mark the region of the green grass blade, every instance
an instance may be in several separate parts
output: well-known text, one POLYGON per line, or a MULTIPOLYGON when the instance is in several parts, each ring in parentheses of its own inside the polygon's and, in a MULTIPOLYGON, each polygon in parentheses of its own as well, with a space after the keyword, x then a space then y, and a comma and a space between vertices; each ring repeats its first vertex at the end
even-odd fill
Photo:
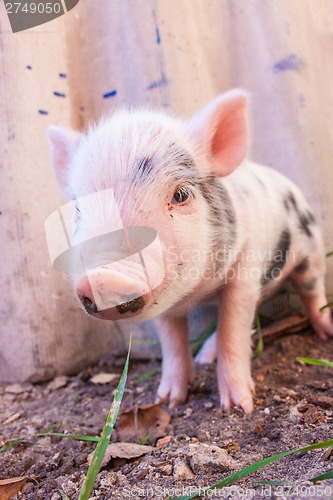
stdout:
POLYGON ((266 485, 278 487, 281 486, 286 486, 291 484, 285 481, 281 481, 275 480, 277 481, 271 480, 272 481, 266 480, 268 481, 257 481, 252 484, 257 485, 266 485))
POLYGON ((256 319, 255 317, 256 323, 256 327, 258 334, 258 340, 257 344, 253 353, 253 357, 256 358, 258 358, 262 352, 264 348, 264 342, 262 332, 261 322, 260 317, 258 313, 256 313, 256 319))
POLYGON ((62 500, 70 500, 70 498, 65 494, 63 490, 59 489, 61 490, 58 490, 58 491, 60 495, 62 500))
POLYGON ((107 419, 100 438, 98 442, 89 467, 87 473, 86 478, 80 493, 79 500, 88 500, 89 497, 92 490, 98 474, 115 424, 119 411, 124 392, 127 379, 129 359, 131 347, 132 338, 130 338, 128 352, 123 372, 118 385, 107 419))
POLYGON ((332 479, 333 477, 333 470, 331 470, 327 472, 315 477, 311 479, 309 479, 309 481, 314 482, 316 482, 328 479, 332 479))
MULTIPOLYGON (((229 485, 253 473, 271 463, 292 454, 300 452, 304 452, 312 450, 332 447, 333 443, 333 439, 326 441, 317 443, 301 448, 286 451, 270 457, 264 459, 254 463, 235 473, 234 473, 215 484, 203 490, 202 494, 209 490, 218 489, 229 485)), ((193 494, 193 495, 169 498, 167 500, 190 500, 199 496, 197 494, 193 494)))
MULTIPOLYGON (((0 453, 2 453, 8 450, 14 446, 18 443, 25 439, 27 439, 27 437, 19 437, 14 439, 7 444, 1 447, 0 449, 0 453)), ((62 421, 58 421, 46 429, 34 435, 35 436, 40 437, 38 436, 43 436, 49 432, 51 430, 57 427, 62 421)), ((28 437, 31 438, 31 436, 28 437)))
POLYGON ((152 433, 152 431, 148 433, 144 438, 140 440, 138 444, 142 445, 146 445, 146 444, 148 441, 152 433))
POLYGON ((56 422, 44 430, 39 432, 40 433, 35 434, 35 436, 42 436, 49 433, 52 430, 59 426, 62 422, 62 420, 56 422))
POLYGON ((215 331, 217 327, 217 322, 216 324, 215 322, 210 325, 207 328, 200 336, 190 340, 190 342, 191 344, 202 343, 215 331))
POLYGON ((18 438, 16 438, 0 448, 0 453, 2 453, 8 450, 13 447, 18 443, 22 441, 25 438, 20 437, 18 438))
POLYGON ((333 307, 333 302, 329 302, 329 303, 320 308, 319 311, 322 312, 328 308, 329 308, 333 307))
POLYGON ((157 373, 161 372, 160 371, 160 368, 158 368, 149 371, 141 376, 140 376, 132 383, 135 385, 136 385, 149 378, 157 373))
MULTIPOLYGON (((75 435, 63 433, 50 432, 46 434, 49 436, 61 437, 73 439, 84 441, 93 442, 98 442, 100 438, 101 437, 96 436, 82 435, 75 435)), ((35 435, 38 436, 45 435, 40 433, 35 435)))
POLYGON ((310 358, 297 357, 296 359, 297 361, 301 361, 308 364, 324 366, 333 367, 333 362, 325 361, 326 360, 321 360, 310 358))
POLYGON ((158 339, 140 339, 138 338, 133 340, 133 344, 146 345, 159 345, 160 343, 158 339))
POLYGON ((192 353, 194 357, 199 351, 204 341, 214 333, 217 327, 217 325, 214 321, 208 328, 207 326, 206 330, 198 337, 190 340, 190 344, 198 344, 192 349, 192 353))

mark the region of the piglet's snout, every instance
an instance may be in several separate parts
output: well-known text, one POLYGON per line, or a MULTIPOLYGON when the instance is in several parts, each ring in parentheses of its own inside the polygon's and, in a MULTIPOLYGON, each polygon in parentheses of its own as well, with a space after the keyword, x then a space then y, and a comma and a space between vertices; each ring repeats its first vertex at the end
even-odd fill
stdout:
POLYGON ((136 277, 128 276, 119 272, 101 268, 101 269, 89 271, 85 276, 81 277, 77 285, 76 290, 77 295, 83 307, 87 313, 102 319, 114 320, 132 317, 139 314, 150 303, 152 296, 151 292, 145 281, 137 279, 136 277))

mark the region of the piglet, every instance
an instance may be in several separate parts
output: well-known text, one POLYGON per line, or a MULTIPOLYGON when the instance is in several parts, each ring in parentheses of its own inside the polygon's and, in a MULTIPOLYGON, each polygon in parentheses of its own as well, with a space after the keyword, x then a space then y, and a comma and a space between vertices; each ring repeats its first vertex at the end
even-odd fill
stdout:
POLYGON ((48 131, 52 151, 54 172, 63 192, 75 202, 74 232, 79 243, 72 257, 74 290, 83 309, 94 317, 102 319, 144 321, 155 317, 162 348, 163 361, 161 381, 157 393, 157 401, 176 405, 186 400, 188 387, 193 381, 193 362, 188 340, 187 312, 199 303, 211 301, 218 304, 219 314, 216 336, 209 340, 197 360, 204 362, 217 355, 217 374, 221 406, 228 411, 233 404, 241 406, 247 414, 253 410, 254 384, 251 375, 251 330, 257 306, 277 289, 289 277, 303 300, 313 328, 322 340, 333 335, 333 325, 330 310, 319 311, 327 302, 324 283, 325 255, 321 234, 312 212, 299 189, 288 179, 272 169, 246 160, 248 141, 247 98, 245 91, 236 89, 219 96, 196 114, 192 120, 185 122, 164 113, 144 109, 119 111, 89 127, 87 132, 81 133, 58 126, 51 126, 48 131))

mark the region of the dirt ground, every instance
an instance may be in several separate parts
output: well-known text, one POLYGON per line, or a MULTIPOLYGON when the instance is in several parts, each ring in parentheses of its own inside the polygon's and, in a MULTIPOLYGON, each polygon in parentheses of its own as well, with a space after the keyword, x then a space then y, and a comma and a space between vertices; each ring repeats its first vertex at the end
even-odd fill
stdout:
MULTIPOLYGON (((276 338, 267 343, 261 356, 253 362, 253 372, 256 383, 255 411, 251 416, 245 416, 240 409, 234 408, 229 415, 220 410, 215 372, 215 366, 198 367, 195 385, 186 403, 170 411, 171 420, 164 434, 168 436, 164 441, 153 442, 154 450, 142 457, 129 459, 112 458, 100 473, 91 498, 102 499, 146 498, 159 499, 193 493, 256 461, 274 454, 332 438, 333 394, 332 368, 304 365, 295 360, 296 356, 320 358, 333 361, 333 342, 320 341, 309 331, 276 338)), ((77 499, 87 470, 87 458, 94 448, 94 443, 50 436, 36 437, 36 433, 46 429, 56 422, 60 422, 54 430, 71 434, 100 435, 117 384, 116 380, 108 384, 93 384, 90 376, 102 372, 121 373, 125 357, 111 357, 97 366, 72 377, 63 377, 44 384, 1 385, 0 447, 18 437, 23 438, 20 442, 0 455, 0 480, 26 475, 28 481, 16 498, 34 500, 77 499)), ((307 480, 332 469, 331 450, 317 450, 283 458, 232 486, 206 494, 211 498, 333 498, 333 480, 327 480, 315 485, 307 480), (286 485, 259 485, 257 481, 286 481, 286 485)), ((121 411, 133 406, 153 403, 159 379, 158 373, 138 383, 138 377, 160 366, 157 360, 143 362, 131 361, 127 386, 122 405, 121 411)), ((112 442, 119 440, 119 431, 114 431, 112 442)), ((4 493, 0 493, 1 500, 8 498, 4 493)))

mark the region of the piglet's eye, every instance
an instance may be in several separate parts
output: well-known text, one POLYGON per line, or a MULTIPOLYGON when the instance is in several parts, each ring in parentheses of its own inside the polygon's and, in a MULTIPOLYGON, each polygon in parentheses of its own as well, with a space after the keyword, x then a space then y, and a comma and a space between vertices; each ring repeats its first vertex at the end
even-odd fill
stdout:
POLYGON ((172 204, 179 204, 183 203, 189 199, 190 195, 190 194, 189 190, 185 187, 180 187, 182 188, 179 188, 174 192, 173 197, 171 201, 172 204))

